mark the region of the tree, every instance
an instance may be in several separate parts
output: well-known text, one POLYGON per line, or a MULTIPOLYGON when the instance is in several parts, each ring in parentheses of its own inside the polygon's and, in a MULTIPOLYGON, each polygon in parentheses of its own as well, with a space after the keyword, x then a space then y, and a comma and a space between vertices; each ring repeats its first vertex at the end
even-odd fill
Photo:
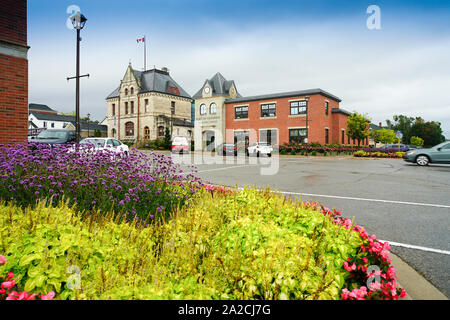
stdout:
POLYGON ((167 126, 165 129, 164 142, 164 146, 166 149, 170 149, 171 147, 171 137, 170 130, 167 126))
POLYGON ((424 145, 424 140, 421 138, 416 136, 412 136, 410 140, 410 144, 413 145, 415 145, 421 147, 424 145))
POLYGON ((396 140, 396 132, 390 129, 384 129, 384 128, 380 130, 373 131, 372 134, 373 139, 377 142, 380 142, 384 144, 390 144, 395 142, 396 140))
POLYGON ((420 117, 416 117, 416 118, 403 115, 394 115, 393 118, 394 121, 386 120, 387 125, 388 129, 394 130, 395 132, 400 131, 402 134, 402 143, 404 144, 408 144, 412 135, 410 133, 412 126, 415 122, 415 121, 422 120, 420 117))
POLYGON ((417 119, 411 128, 410 133, 411 131, 411 136, 419 137, 424 140, 423 145, 426 147, 431 147, 445 141, 445 139, 442 133, 441 125, 439 122, 431 121, 426 122, 422 119, 417 119))
POLYGON ((95 129, 94 132, 94 137, 101 137, 101 131, 99 129, 95 129))
POLYGON ((369 127, 370 121, 367 116, 355 112, 351 115, 350 115, 347 121, 347 128, 346 132, 347 136, 358 141, 358 147, 362 141, 370 135, 369 127))

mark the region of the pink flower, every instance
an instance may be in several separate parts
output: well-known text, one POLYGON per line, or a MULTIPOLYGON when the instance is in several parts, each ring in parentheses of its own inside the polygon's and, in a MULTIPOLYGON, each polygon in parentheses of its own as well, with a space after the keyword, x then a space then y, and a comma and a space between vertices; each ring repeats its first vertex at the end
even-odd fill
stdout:
POLYGON ((54 291, 50 291, 47 295, 41 295, 40 299, 43 300, 53 300, 55 295, 55 292, 54 291))
POLYGON ((17 300, 17 299, 19 295, 16 291, 12 291, 7 297, 6 300, 17 300))
POLYGON ((0 265, 3 265, 7 260, 3 255, 0 255, 0 265))
POLYGON ((344 288, 341 293, 341 296, 343 300, 347 300, 349 297, 349 293, 348 289, 344 288))
POLYGON ((362 260, 364 263, 368 263, 368 259, 365 257, 363 257, 362 260))
POLYGON ((373 282, 369 285, 371 291, 376 291, 380 289, 381 289, 381 283, 377 281, 373 282))
POLYGON ((10 290, 14 287, 15 283, 15 280, 10 280, 12 281, 7 281, 2 283, 1 286, 1 288, 6 290, 10 290))
POLYGON ((400 297, 403 298, 406 296, 406 292, 405 289, 402 288, 400 293, 400 297))

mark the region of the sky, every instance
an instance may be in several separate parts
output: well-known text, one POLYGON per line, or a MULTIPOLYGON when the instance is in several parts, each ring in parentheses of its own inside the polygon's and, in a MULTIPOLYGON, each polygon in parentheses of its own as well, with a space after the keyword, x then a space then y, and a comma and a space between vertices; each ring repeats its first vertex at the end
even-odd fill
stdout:
POLYGON ((143 46, 135 40, 146 35, 147 45, 147 69, 167 67, 175 81, 190 94, 194 95, 208 78, 219 72, 229 80, 234 80, 240 94, 247 96, 319 88, 338 96, 342 100, 340 108, 365 114, 376 124, 399 114, 441 122, 445 137, 450 138, 450 0, 406 1, 314 0, 278 1, 256 0, 225 1, 201 0, 135 0, 131 1, 81 0, 28 0, 29 88, 29 102, 45 104, 60 112, 72 112, 75 108, 75 82, 65 79, 75 75, 76 49, 76 32, 65 25, 75 6, 89 19, 81 33, 81 74, 90 74, 89 78, 81 78, 81 117, 90 112, 92 120, 103 120, 106 115, 106 96, 118 87, 129 63, 138 71, 144 68, 143 46), (376 12, 367 9, 374 4, 380 9, 376 12))

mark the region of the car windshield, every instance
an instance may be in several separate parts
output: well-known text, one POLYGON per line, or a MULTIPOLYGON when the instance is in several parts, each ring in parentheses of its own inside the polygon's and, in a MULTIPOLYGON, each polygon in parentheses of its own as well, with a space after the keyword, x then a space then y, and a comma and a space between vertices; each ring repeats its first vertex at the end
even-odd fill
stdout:
POLYGON ((105 143, 105 140, 101 139, 85 139, 81 141, 80 144, 86 144, 94 145, 96 147, 104 147, 105 143))
POLYGON ((37 139, 63 139, 67 137, 67 132, 59 131, 44 131, 40 133, 39 134, 36 138, 37 139))
POLYGON ((433 147, 433 149, 442 148, 448 144, 450 143, 447 141, 445 142, 441 143, 433 147))

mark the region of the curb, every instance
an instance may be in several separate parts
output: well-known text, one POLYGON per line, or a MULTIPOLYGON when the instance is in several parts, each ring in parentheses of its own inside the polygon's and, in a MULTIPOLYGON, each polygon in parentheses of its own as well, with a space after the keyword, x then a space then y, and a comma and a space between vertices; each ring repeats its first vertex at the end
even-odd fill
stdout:
POLYGON ((397 281, 399 286, 405 289, 407 294, 404 298, 399 300, 449 300, 446 296, 435 287, 415 270, 405 262, 391 252, 390 252, 389 256, 390 256, 392 263, 396 270, 397 281))

